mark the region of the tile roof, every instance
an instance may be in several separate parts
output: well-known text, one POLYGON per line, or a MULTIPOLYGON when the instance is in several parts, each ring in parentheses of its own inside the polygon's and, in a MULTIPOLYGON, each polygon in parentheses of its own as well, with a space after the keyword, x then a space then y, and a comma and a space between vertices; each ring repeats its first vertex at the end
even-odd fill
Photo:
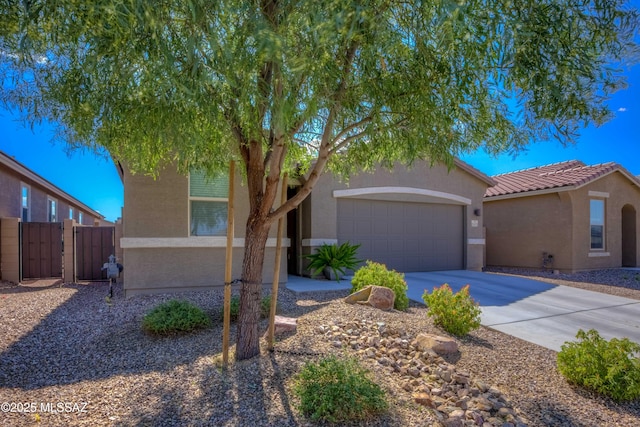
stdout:
POLYGON ((494 176, 491 178, 498 183, 493 187, 488 188, 485 194, 485 198, 531 192, 536 191, 568 187, 576 188, 616 171, 620 171, 640 187, 640 181, 620 165, 613 162, 599 164, 590 166, 578 160, 567 161, 494 176))

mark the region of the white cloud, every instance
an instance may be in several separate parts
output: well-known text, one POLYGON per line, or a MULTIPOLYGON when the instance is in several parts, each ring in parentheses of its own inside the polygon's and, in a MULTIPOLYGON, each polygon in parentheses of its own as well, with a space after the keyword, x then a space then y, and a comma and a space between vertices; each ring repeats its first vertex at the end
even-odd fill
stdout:
POLYGON ((627 110, 627 108, 625 107, 621 107, 616 111, 621 112, 626 112, 627 110))

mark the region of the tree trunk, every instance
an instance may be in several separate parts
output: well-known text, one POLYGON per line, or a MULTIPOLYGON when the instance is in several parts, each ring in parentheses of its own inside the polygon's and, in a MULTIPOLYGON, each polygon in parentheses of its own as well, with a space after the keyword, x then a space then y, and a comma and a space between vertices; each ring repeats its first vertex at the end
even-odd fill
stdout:
POLYGON ((262 289, 262 276, 265 252, 270 225, 265 218, 259 218, 252 213, 247 222, 243 263, 241 293, 240 297, 239 316, 237 326, 236 360, 242 360, 251 358, 260 354, 259 337, 260 305, 262 289))

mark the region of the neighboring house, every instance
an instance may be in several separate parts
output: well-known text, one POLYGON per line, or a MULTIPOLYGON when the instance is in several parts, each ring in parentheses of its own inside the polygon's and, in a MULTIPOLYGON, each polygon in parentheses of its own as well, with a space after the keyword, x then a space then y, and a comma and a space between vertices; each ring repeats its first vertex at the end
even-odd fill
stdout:
POLYGON ((484 200, 484 222, 486 229, 487 253, 486 265, 534 268, 546 268, 569 272, 626 266, 638 267, 640 251, 637 226, 640 209, 640 180, 619 164, 607 163, 588 166, 580 161, 575 160, 494 176, 496 186, 487 189, 484 200))
POLYGON ((11 157, 0 151, 0 218, 21 218, 21 222, 61 222, 65 219, 73 219, 79 224, 92 226, 103 224, 104 216, 73 197, 26 167, 11 157))
MULTIPOLYGON (((327 174, 323 175, 311 194, 299 207, 288 214, 281 269, 282 281, 286 281, 286 274, 306 275, 304 254, 308 254, 323 243, 341 243, 345 241, 362 245, 357 257, 386 263, 388 267, 403 271, 470 269, 479 270, 483 267, 484 245, 482 217, 482 198, 486 188, 494 184, 490 178, 463 162, 456 159, 454 169, 417 162, 410 170, 400 165, 390 171, 381 168, 373 174, 362 174, 350 177, 348 186, 327 174)), ((187 177, 179 175, 174 168, 168 167, 155 179, 122 171, 125 199, 123 214, 123 236, 121 243, 125 268, 125 290, 127 295, 164 291, 188 290, 222 285, 224 276, 228 193, 228 181, 223 177, 210 182, 196 172, 187 177)), ((233 266, 233 278, 240 278, 244 239, 244 229, 248 212, 248 199, 245 185, 236 185, 233 266)), ((263 280, 266 284, 272 282, 276 242, 274 225, 267 247, 263 280)), ((294 185, 288 192, 293 195, 296 190, 294 185)))
MULTIPOLYGON (((90 226, 112 224, 104 220, 104 216, 62 190, 1 151, 0 152, 0 279, 18 282, 23 277, 22 272, 24 265, 21 261, 20 248, 20 230, 19 223, 62 223, 66 220, 73 219, 78 224, 90 226)), ((59 243, 56 248, 62 251, 59 243)), ((74 269, 68 268, 69 272, 74 269)))

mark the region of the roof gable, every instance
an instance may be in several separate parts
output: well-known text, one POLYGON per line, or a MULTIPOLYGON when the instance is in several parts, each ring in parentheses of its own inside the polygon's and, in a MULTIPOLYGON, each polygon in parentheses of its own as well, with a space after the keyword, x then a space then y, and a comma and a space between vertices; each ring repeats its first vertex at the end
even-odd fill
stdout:
POLYGON ((499 175, 492 177, 497 184, 493 187, 488 188, 484 197, 489 198, 504 196, 514 197, 527 196, 532 192, 575 189, 616 171, 621 173, 640 188, 640 181, 619 164, 611 162, 593 165, 589 165, 577 160, 562 162, 499 175))

